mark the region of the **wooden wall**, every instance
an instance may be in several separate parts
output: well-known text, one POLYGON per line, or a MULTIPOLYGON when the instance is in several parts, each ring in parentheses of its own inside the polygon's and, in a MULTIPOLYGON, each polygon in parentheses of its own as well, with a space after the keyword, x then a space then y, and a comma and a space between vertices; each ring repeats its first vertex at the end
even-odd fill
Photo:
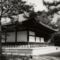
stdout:
POLYGON ((18 31, 16 36, 16 32, 7 32, 7 35, 3 37, 5 38, 4 40, 2 38, 2 42, 6 42, 6 43, 9 42, 27 42, 27 31, 18 31), (4 41, 5 39, 7 40, 5 41, 4 41), (17 39, 16 40, 16 38, 17 38, 17 39))

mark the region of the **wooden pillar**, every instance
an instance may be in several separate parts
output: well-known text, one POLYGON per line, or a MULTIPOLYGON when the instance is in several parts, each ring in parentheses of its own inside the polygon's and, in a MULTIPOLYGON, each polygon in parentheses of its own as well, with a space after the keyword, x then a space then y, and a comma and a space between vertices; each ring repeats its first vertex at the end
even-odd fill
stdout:
POLYGON ((7 36, 7 32, 5 32, 5 42, 6 44, 7 36))
POLYGON ((15 44, 17 41, 17 31, 18 27, 17 29, 18 25, 18 21, 16 21, 15 24, 15 44))
POLYGON ((17 29, 15 32, 15 44, 17 41, 17 29))
POLYGON ((35 43, 36 41, 36 32, 35 34, 35 43))
POLYGON ((29 40, 29 30, 27 30, 27 46, 30 47, 29 40))
POLYGON ((29 44, 29 30, 27 30, 27 41, 29 44))

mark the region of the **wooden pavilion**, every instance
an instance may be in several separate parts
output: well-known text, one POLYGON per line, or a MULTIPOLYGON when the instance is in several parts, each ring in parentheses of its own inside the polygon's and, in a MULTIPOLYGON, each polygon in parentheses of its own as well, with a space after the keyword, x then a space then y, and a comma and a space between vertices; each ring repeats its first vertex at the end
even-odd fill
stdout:
POLYGON ((37 22, 36 20, 28 20, 24 21, 20 23, 21 22, 16 22, 13 24, 4 25, 2 28, 3 33, 4 31, 4 36, 3 34, 4 39, 2 39, 2 44, 5 45, 33 45, 31 46, 35 45, 40 46, 40 44, 45 44, 43 43, 49 42, 47 41, 51 38, 51 34, 57 31, 57 29, 52 29, 54 28, 50 27, 47 25, 41 22, 37 22))

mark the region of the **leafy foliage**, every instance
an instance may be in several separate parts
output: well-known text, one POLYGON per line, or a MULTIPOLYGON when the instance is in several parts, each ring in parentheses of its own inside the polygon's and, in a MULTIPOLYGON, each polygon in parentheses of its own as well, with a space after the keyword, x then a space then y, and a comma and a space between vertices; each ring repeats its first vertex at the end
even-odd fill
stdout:
POLYGON ((26 5, 26 2, 21 0, 4 0, 4 2, 2 4, 2 16, 8 16, 17 15, 23 13, 25 11, 31 11, 29 10, 33 7, 29 5, 26 5))
POLYGON ((60 2, 60 1, 58 1, 56 0, 51 3, 50 2, 46 2, 43 0, 43 4, 48 8, 48 13, 51 14, 57 13, 57 15, 59 10, 60 12, 60 6, 59 8, 60 2))
MULTIPOLYGON (((54 17, 53 18, 54 14, 56 14, 60 15, 59 11, 60 13, 60 1, 55 0, 52 2, 47 2, 44 0, 43 0, 43 4, 47 7, 48 11, 49 12, 47 12, 50 17, 51 15, 52 20, 54 17)), ((55 24, 51 24, 51 26, 56 28, 58 26, 55 24)))

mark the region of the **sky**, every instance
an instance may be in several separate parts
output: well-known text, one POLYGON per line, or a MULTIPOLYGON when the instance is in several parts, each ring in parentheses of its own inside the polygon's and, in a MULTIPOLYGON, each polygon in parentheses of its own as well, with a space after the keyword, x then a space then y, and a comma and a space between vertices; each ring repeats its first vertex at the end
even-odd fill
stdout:
POLYGON ((40 10, 38 11, 47 10, 45 6, 43 4, 43 0, 23 0, 27 2, 27 4, 32 5, 33 5, 35 11, 37 11, 40 10))
MULTIPOLYGON (((43 0, 24 0, 22 1, 26 1, 28 5, 29 4, 34 6, 34 10, 36 11, 40 11, 44 10, 47 11, 47 9, 43 4, 43 0)), ((44 1, 52 3, 54 0, 44 0, 44 1)), ((60 0, 55 0, 58 1, 60 0)))

